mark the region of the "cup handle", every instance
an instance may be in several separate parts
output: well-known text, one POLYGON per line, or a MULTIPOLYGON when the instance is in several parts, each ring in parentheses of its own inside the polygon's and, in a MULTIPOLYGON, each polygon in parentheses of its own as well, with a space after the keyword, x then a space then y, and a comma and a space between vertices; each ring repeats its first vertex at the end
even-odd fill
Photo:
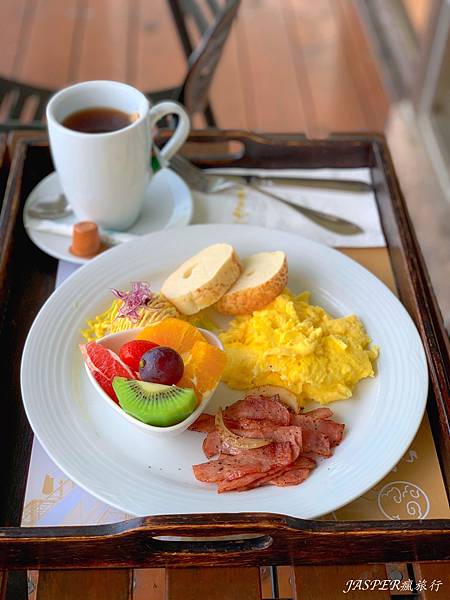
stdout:
POLYGON ((148 115, 150 130, 154 127, 159 120, 168 115, 173 114, 177 115, 179 119, 177 127, 169 141, 165 144, 164 148, 158 151, 163 161, 168 161, 177 152, 187 139, 190 131, 190 120, 188 115, 182 105, 173 101, 162 101, 151 108, 148 115))

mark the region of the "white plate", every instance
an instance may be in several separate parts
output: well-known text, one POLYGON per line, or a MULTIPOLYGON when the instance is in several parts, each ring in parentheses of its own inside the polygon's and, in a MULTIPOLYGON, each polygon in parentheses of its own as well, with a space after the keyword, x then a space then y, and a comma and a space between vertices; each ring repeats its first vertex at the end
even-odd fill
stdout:
MULTIPOLYGON (((399 460, 415 436, 425 410, 428 382, 425 354, 416 328, 400 302, 381 282, 361 266, 334 250, 292 234, 241 225, 199 225, 172 232, 157 232, 111 250, 72 275, 47 301, 32 326, 24 350, 21 375, 24 404, 31 426, 48 454, 69 477, 98 498, 120 509, 136 515, 257 511, 281 513, 304 518, 314 518, 334 510, 358 497, 378 482, 399 460), (138 430, 105 404, 87 378, 78 348, 86 318, 99 313, 112 300, 108 288, 125 288, 131 280, 145 279, 158 289, 169 272, 194 253, 217 241, 232 243, 242 257, 259 251, 284 249, 289 261, 289 286, 293 291, 312 290, 312 300, 339 317, 353 312, 360 316, 374 342, 381 347, 376 378, 360 382, 352 399, 334 403, 332 407, 338 420, 346 422, 345 438, 331 458, 321 463, 305 483, 289 488, 263 487, 243 493, 216 494, 214 487, 195 481, 191 465, 205 460, 201 449, 202 435, 191 431, 171 440, 153 438, 138 430)), ((209 409, 228 403, 241 395, 220 384, 209 409)))
MULTIPOLYGON (((145 235, 154 231, 182 227, 188 224, 192 217, 193 205, 191 192, 183 180, 171 170, 166 168, 161 170, 153 176, 146 192, 143 209, 138 221, 126 232, 137 235, 145 235)), ((56 258, 79 264, 88 263, 91 259, 78 257, 69 252, 71 240, 65 236, 39 232, 27 228, 27 232, 33 242, 43 251, 56 258)), ((24 224, 27 227, 27 209, 37 202, 55 198, 63 192, 57 172, 53 172, 43 179, 31 192, 26 201, 23 214, 24 224)), ((76 221, 74 214, 58 220, 58 222, 73 225, 76 221)))

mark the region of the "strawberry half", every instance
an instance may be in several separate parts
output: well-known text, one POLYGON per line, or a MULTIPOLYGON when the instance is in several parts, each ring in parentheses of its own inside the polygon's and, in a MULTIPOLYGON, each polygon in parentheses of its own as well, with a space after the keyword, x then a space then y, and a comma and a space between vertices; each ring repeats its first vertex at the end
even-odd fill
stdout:
POLYGON ((144 353, 157 346, 158 344, 145 340, 133 340, 122 345, 119 351, 120 358, 133 372, 139 373, 139 363, 144 353))

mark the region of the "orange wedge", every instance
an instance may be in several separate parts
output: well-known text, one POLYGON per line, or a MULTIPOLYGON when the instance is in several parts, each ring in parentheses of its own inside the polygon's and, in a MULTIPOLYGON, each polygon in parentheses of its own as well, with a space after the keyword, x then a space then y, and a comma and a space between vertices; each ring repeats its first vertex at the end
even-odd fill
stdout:
POLYGON ((181 387, 193 387, 200 403, 205 394, 213 390, 219 382, 226 365, 226 357, 225 352, 214 346, 204 341, 197 341, 192 348, 185 362, 185 367, 183 377, 177 385, 181 387))
POLYGON ((168 318, 153 325, 146 327, 137 335, 136 339, 147 340, 158 344, 162 346, 167 346, 176 350, 185 360, 185 355, 190 352, 196 342, 202 342, 207 343, 205 338, 198 330, 198 329, 189 323, 175 318, 168 318))

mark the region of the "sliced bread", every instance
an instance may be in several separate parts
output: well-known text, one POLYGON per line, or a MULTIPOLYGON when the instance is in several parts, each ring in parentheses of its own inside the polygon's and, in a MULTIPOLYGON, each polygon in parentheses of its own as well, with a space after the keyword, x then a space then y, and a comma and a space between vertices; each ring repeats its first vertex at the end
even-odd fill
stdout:
POLYGON ((216 303, 238 278, 242 270, 239 258, 230 244, 220 243, 206 248, 185 262, 167 278, 161 289, 161 294, 168 300, 184 315, 191 315, 216 303))
POLYGON ((243 261, 244 270, 238 280, 221 298, 215 307, 223 314, 230 315, 248 314, 265 306, 275 299, 286 287, 288 274, 287 260, 284 252, 280 251, 258 253, 249 257, 243 261))

